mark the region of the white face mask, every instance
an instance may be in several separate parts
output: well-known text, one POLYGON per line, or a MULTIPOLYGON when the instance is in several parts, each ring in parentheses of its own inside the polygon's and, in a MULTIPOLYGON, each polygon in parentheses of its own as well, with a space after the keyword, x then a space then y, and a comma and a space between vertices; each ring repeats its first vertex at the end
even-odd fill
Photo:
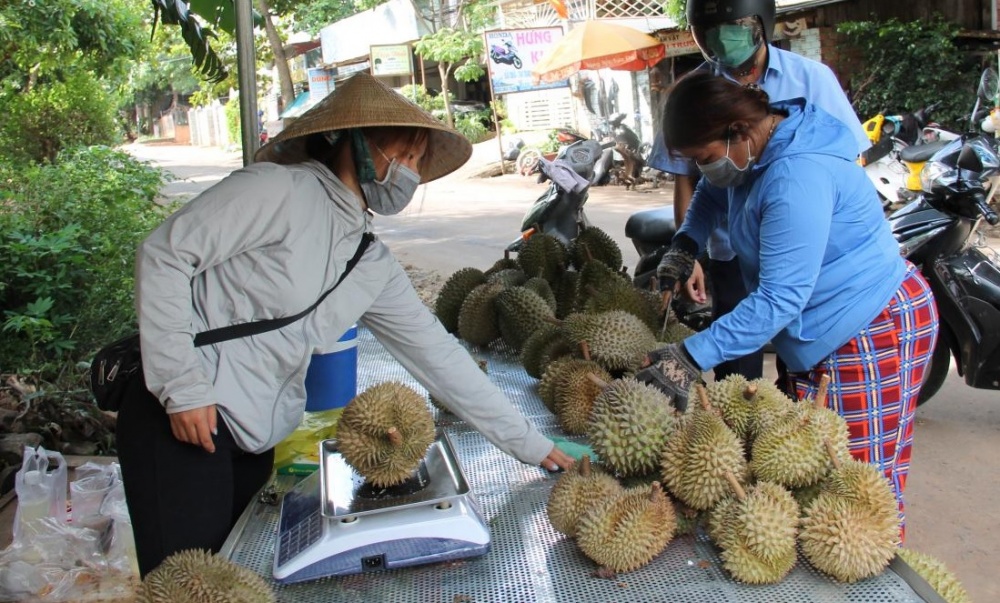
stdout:
POLYGON ((729 140, 727 139, 726 155, 715 161, 705 164, 695 163, 702 173, 712 185, 722 188, 738 187, 746 178, 755 162, 755 158, 750 153, 750 141, 747 137, 748 159, 746 166, 742 168, 737 167, 729 156, 729 140))
POLYGON ((389 159, 380 148, 372 144, 390 164, 385 177, 380 181, 365 182, 360 185, 364 195, 368 208, 379 215, 394 215, 400 213, 411 201, 420 182, 420 175, 399 162, 395 158, 389 159))

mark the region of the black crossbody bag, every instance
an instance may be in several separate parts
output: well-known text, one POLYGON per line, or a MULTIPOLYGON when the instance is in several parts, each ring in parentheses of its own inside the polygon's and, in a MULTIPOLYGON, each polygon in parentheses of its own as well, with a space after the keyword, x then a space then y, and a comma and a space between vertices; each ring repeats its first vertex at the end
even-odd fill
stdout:
MULTIPOLYGON (((97 352, 90 366, 89 375, 91 388, 98 407, 107 411, 118 411, 127 393, 129 384, 136 378, 144 381, 139 336, 137 331, 104 347, 97 352)), ((349 260, 338 281, 313 304, 303 311, 292 316, 244 323, 213 329, 196 334, 194 341, 194 347, 214 344, 229 340, 256 335, 281 328, 297 321, 313 311, 346 277, 359 261, 364 252, 375 237, 370 233, 364 233, 355 255, 349 260)))

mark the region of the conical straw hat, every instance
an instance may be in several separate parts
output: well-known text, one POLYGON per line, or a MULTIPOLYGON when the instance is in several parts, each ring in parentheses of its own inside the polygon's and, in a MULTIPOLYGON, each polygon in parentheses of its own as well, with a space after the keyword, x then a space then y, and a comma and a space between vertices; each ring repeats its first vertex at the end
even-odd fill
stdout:
POLYGON ((343 129, 382 126, 405 126, 422 127, 429 129, 428 146, 431 161, 421 168, 422 184, 437 179, 457 169, 468 160, 472 152, 471 143, 463 136, 371 75, 360 73, 351 77, 257 151, 254 161, 287 164, 306 160, 305 137, 310 134, 343 129))

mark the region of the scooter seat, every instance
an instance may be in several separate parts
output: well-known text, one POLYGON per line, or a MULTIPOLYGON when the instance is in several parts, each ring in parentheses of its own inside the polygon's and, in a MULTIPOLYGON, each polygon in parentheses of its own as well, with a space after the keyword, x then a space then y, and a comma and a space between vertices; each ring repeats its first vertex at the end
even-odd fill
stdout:
POLYGON ((668 244, 676 233, 676 229, 672 204, 665 207, 637 212, 629 217, 625 226, 625 236, 632 240, 661 245, 668 244))
POLYGON ((952 141, 938 141, 908 146, 899 151, 899 156, 900 160, 910 163, 916 163, 925 162, 941 149, 948 145, 952 141))

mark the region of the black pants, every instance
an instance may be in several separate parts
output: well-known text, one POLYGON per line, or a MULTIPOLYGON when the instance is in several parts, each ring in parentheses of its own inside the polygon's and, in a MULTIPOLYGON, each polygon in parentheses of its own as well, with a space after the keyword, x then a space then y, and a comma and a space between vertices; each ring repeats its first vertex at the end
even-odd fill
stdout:
POLYGON ((222 419, 218 419, 218 435, 214 437, 216 451, 211 454, 199 447, 178 441, 172 434, 167 415, 155 397, 146 390, 142 380, 136 379, 117 416, 117 446, 127 503, 134 533, 140 573, 143 577, 158 566, 163 559, 178 551, 194 548, 218 552, 238 518, 253 497, 268 481, 273 467, 273 449, 261 454, 250 454, 239 449, 222 419))
MULTIPOLYGON (((733 310, 747 295, 738 261, 734 259, 729 261, 710 260, 709 265, 709 275, 711 279, 712 289, 713 319, 717 319, 733 310)), ((719 381, 731 374, 740 374, 750 380, 761 378, 763 374, 763 350, 758 351, 740 358, 724 362, 714 368, 715 381, 719 381)))

